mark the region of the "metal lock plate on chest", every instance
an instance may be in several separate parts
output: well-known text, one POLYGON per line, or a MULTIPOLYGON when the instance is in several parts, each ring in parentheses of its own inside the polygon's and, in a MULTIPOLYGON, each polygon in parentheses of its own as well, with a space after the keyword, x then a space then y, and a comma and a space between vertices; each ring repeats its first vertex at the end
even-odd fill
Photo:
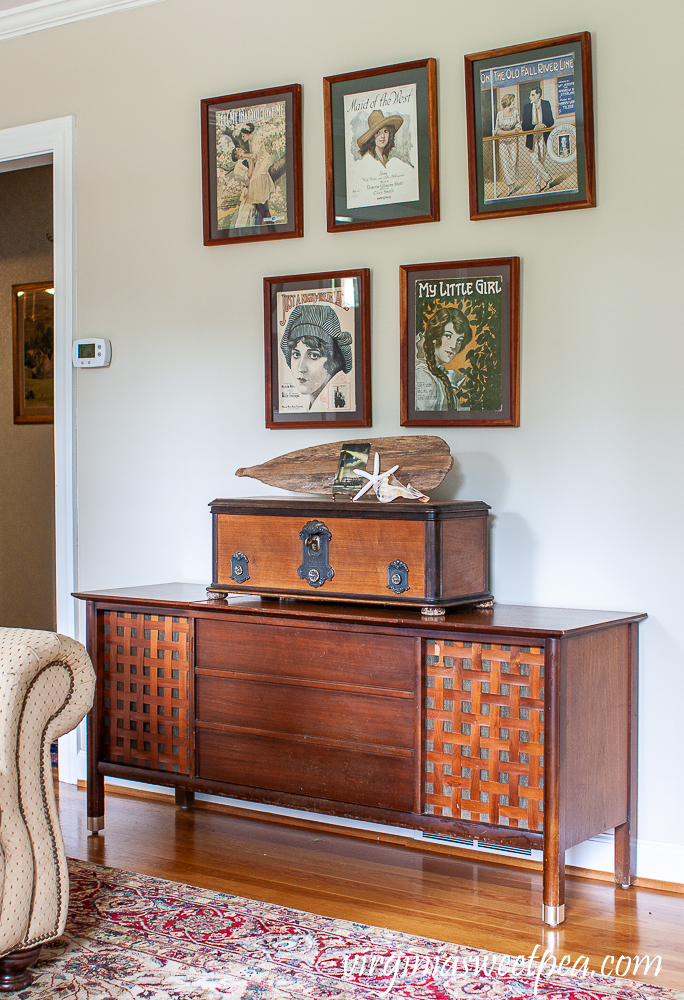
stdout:
POLYGON ((334 571, 329 562, 329 544, 332 534, 325 524, 320 521, 314 520, 306 523, 298 535, 302 541, 302 563, 297 571, 299 577, 304 580, 312 587, 321 587, 325 582, 333 579, 334 571))
POLYGON ((407 564, 400 560, 395 560, 388 565, 388 581, 387 588, 397 594, 400 594, 410 589, 408 582, 408 574, 409 570, 407 564))
POLYGON ((250 579, 248 568, 248 558, 243 552, 236 552, 231 558, 231 579, 237 583, 243 583, 250 579))

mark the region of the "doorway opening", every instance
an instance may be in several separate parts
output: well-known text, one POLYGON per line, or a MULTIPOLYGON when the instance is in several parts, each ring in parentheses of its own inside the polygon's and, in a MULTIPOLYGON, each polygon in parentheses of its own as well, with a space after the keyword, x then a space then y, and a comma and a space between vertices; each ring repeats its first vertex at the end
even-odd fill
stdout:
MULTIPOLYGON (((34 167, 47 166, 52 158, 53 184, 54 343, 53 367, 54 383, 54 422, 53 426, 54 470, 54 599, 57 632, 78 639, 84 633, 72 594, 77 588, 75 552, 76 548, 74 440, 75 431, 71 350, 73 334, 74 266, 73 234, 74 230, 74 179, 73 148, 75 119, 70 116, 0 130, 0 171, 11 174, 16 168, 31 171, 34 167), (46 157, 45 162, 29 164, 34 157, 46 157)), ((61 780, 74 783, 86 774, 85 725, 59 740, 59 775, 61 780)))
POLYGON ((0 450, 0 551, 0 622, 3 626, 54 631, 56 627, 55 556, 55 487, 53 417, 54 393, 54 344, 53 181, 52 155, 0 162, 0 419, 2 446, 0 450))

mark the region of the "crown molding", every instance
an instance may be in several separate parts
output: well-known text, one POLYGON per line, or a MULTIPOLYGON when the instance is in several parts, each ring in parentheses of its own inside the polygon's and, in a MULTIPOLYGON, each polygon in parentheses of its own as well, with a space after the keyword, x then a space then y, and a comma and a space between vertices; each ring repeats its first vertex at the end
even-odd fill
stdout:
POLYGON ((161 1, 162 0, 34 0, 34 2, 6 10, 0 10, 0 40, 16 37, 21 35, 80 20, 161 1))

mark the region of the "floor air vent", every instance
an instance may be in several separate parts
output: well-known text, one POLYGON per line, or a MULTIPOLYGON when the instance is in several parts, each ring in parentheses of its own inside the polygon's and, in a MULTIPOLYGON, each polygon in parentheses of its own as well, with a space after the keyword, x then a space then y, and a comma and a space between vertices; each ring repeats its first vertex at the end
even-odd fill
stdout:
POLYGON ((437 842, 451 844, 475 850, 484 851, 505 855, 532 858, 532 850, 510 846, 491 843, 475 839, 447 836, 422 832, 422 839, 433 842, 437 842))

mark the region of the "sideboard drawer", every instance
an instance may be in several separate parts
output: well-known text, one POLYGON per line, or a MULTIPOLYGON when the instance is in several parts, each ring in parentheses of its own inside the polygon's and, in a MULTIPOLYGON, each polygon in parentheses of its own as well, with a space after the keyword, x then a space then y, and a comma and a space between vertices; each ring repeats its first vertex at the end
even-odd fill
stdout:
POLYGON ((266 674, 360 684, 413 692, 416 674, 415 641, 410 636, 376 634, 338 630, 305 628, 294 626, 255 624, 198 619, 196 623, 195 650, 195 665, 199 667, 254 674, 266 674))
POLYGON ((244 733, 226 732, 197 727, 197 755, 199 776, 204 779, 346 803, 410 813, 415 807, 414 754, 408 751, 394 752, 373 751, 368 747, 343 745, 325 745, 320 740, 268 737, 244 733))
POLYGON ((278 682, 271 679, 266 681, 219 676, 196 669, 195 705, 197 725, 207 722, 272 734, 301 734, 305 737, 349 741, 386 747, 413 749, 415 744, 414 697, 382 696, 375 694, 278 682))
POLYGON ((411 637, 329 629, 197 619, 196 626, 195 705, 198 777, 290 794, 403 811, 415 809, 417 642, 411 637))

